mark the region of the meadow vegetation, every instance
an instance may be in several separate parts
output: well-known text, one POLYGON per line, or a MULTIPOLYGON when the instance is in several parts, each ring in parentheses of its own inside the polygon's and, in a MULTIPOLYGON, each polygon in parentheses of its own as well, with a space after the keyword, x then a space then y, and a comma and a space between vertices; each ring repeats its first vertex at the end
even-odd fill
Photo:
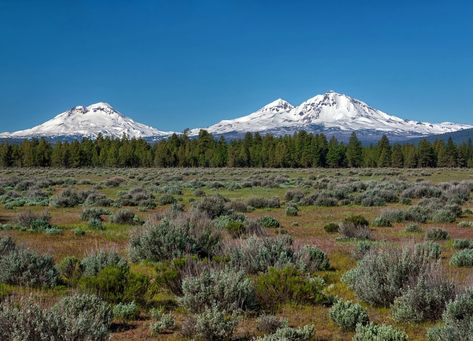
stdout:
POLYGON ((109 169, 7 168, 0 171, 0 340, 106 340, 110 335, 115 340, 286 340, 290 341, 313 340, 471 340, 473 336, 473 207, 473 171, 466 169, 363 169, 151 168, 109 169))

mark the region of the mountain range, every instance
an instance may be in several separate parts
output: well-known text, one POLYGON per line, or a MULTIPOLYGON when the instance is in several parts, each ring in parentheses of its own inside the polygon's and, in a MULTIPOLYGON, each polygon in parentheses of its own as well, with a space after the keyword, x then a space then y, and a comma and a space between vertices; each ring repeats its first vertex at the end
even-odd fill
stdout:
MULTIPOLYGON (((313 133, 323 133, 329 136, 335 136, 342 141, 346 141, 354 130, 362 142, 372 142, 377 140, 385 133, 392 141, 401 141, 418 138, 452 133, 473 128, 472 125, 445 122, 436 124, 402 119, 371 107, 362 101, 332 91, 311 98, 296 106, 282 99, 278 99, 264 106, 251 114, 234 119, 221 121, 205 129, 214 135, 232 139, 241 137, 248 132, 270 133, 279 136, 303 130, 313 133)), ((124 134, 131 138, 143 138, 149 141, 156 141, 170 136, 174 132, 162 131, 134 121, 116 110, 107 103, 101 102, 87 106, 77 106, 56 116, 52 119, 32 128, 18 131, 1 133, 0 138, 7 139, 21 139, 37 137, 43 137, 56 140, 76 139, 85 137, 95 138, 99 135, 121 138, 124 134)), ((202 128, 195 128, 187 132, 191 136, 196 136, 202 128)))

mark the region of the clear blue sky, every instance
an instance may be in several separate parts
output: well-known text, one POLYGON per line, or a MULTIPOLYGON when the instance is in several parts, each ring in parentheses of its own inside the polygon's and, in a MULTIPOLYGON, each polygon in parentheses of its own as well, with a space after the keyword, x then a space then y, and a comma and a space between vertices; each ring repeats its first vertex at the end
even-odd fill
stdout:
POLYGON ((348 94, 384 111, 405 118, 437 122, 447 120, 473 124, 473 1, 402 0, 390 1, 343 1, 197 0, 193 1, 109 0, 0 0, 0 132, 32 127, 73 106, 105 101, 136 120, 163 130, 181 130, 187 127, 202 127, 226 118, 247 114, 280 96, 295 105, 316 94, 331 90, 348 94))

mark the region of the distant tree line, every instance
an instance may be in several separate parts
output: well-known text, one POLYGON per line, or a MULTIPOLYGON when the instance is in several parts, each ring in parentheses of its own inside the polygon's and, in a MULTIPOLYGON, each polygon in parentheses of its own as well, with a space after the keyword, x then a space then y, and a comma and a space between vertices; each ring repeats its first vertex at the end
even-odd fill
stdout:
POLYGON ((425 139, 416 144, 392 144, 385 135, 375 145, 363 146, 354 132, 346 144, 339 141, 334 137, 329 139, 323 134, 312 134, 302 131, 295 134, 280 137, 248 133, 242 139, 226 141, 223 137, 215 138, 203 129, 197 138, 190 138, 186 135, 173 135, 169 138, 152 144, 142 139, 130 139, 126 137, 119 139, 100 136, 96 140, 86 139, 78 141, 50 143, 45 139, 24 140, 20 143, 0 143, 0 167, 62 167, 66 168, 83 167, 295 167, 327 167, 331 168, 346 167, 396 167, 400 168, 433 167, 473 167, 473 145, 471 140, 461 144, 456 144, 450 139, 446 142, 439 140, 432 143, 425 139))

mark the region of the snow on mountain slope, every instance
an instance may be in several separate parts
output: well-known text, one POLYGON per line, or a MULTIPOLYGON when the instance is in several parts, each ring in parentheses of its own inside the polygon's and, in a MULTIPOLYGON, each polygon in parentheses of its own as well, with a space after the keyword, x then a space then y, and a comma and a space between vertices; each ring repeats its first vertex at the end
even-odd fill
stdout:
POLYGON ((387 114, 351 97, 334 92, 329 92, 324 94, 313 97, 296 107, 281 99, 275 101, 249 115, 232 120, 225 120, 211 126, 207 130, 214 134, 230 134, 250 132, 269 132, 276 134, 280 131, 284 133, 302 130, 321 132, 325 130, 346 132, 351 131, 369 131, 409 137, 439 134, 456 131, 473 127, 472 125, 456 124, 448 122, 436 124, 406 120, 387 114))
POLYGON ((48 121, 33 128, 10 133, 4 133, 0 134, 0 138, 19 138, 42 137, 75 136, 94 138, 100 133, 104 136, 121 138, 124 134, 131 138, 160 137, 170 136, 170 132, 163 132, 149 126, 136 122, 117 111, 107 103, 100 102, 86 107, 82 106, 78 106, 60 114, 48 121))

